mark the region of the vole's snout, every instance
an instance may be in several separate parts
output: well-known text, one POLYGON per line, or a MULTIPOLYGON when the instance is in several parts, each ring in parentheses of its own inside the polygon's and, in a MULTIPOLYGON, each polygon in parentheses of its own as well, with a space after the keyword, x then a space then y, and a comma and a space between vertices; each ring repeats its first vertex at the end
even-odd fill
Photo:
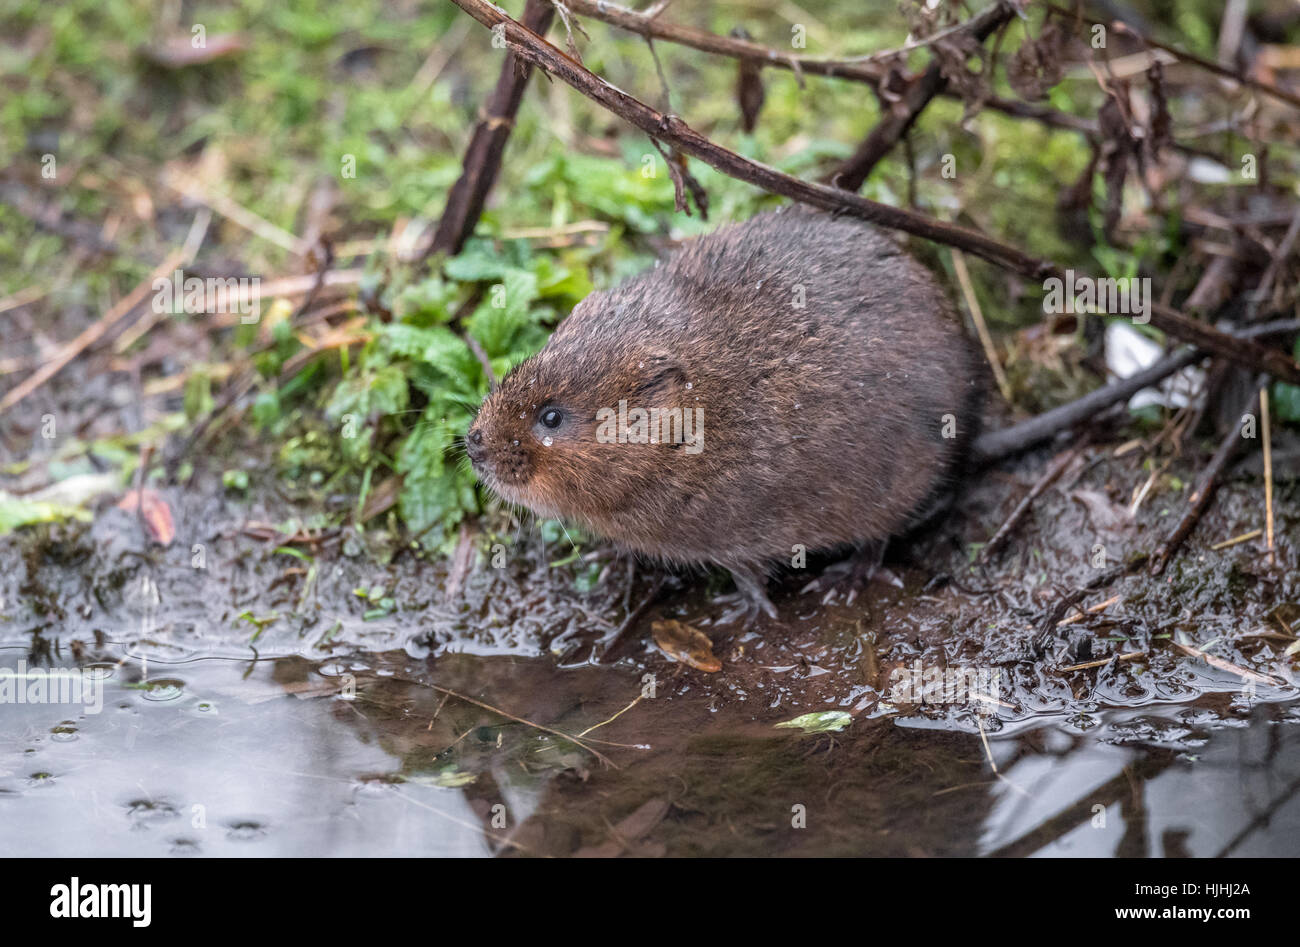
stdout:
POLYGON ((477 428, 471 428, 465 437, 467 454, 473 465, 479 466, 486 456, 486 449, 483 444, 483 435, 481 430, 477 428))
POLYGON ((533 467, 527 451, 519 438, 511 438, 509 434, 503 435, 490 419, 484 423, 481 418, 469 429, 464 439, 466 452, 477 475, 499 490, 505 486, 520 487, 531 478, 533 467))

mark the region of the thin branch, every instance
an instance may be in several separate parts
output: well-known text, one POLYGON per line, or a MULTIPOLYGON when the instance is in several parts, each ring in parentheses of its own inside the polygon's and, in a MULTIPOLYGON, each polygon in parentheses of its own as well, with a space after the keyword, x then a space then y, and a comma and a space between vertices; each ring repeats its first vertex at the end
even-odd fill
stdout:
POLYGON ((1078 445, 1063 452, 1057 456, 980 552, 981 563, 989 561, 1028 512, 1036 499, 1061 476, 1065 469, 1079 456, 1083 445, 1078 445))
POLYGON ((1000 0, 969 21, 955 23, 917 41, 907 43, 903 46, 895 49, 889 49, 857 57, 849 57, 848 61, 861 62, 882 61, 906 54, 918 49, 925 48, 939 41, 969 28, 977 30, 978 39, 985 39, 995 29, 1011 17, 1004 17, 981 36, 975 26, 976 20, 1002 7, 1010 15, 1015 15, 1015 10, 1004 0, 1000 0))
POLYGON ((1093 417, 1110 406, 1131 397, 1139 391, 1157 383, 1200 358, 1202 354, 1193 348, 1185 348, 1168 355, 1151 366, 1124 379, 1094 390, 1075 400, 1007 428, 983 434, 976 438, 971 451, 973 461, 980 466, 987 465, 1019 452, 1093 417))
POLYGON ((413 682, 473 705, 514 721, 547 733, 574 744, 592 755, 606 765, 614 769, 620 768, 610 759, 592 747, 583 742, 580 738, 551 727, 528 720, 485 702, 442 686, 430 683, 413 682))
POLYGON ((1218 485, 1218 481, 1229 461, 1236 453, 1242 444, 1241 417, 1248 414, 1256 414, 1259 392, 1266 380, 1261 378, 1252 388, 1248 401, 1243 404, 1236 420, 1220 444, 1208 465, 1204 468, 1188 500, 1188 506, 1173 529, 1152 555, 1148 568, 1152 576, 1160 575, 1173 555, 1192 531, 1204 512, 1218 485))
POLYGON ((804 74, 850 79, 876 85, 883 80, 889 70, 885 67, 853 60, 825 60, 781 52, 758 43, 732 36, 725 36, 676 24, 663 22, 649 12, 643 13, 603 0, 567 0, 566 6, 572 11, 648 38, 660 39, 713 54, 754 61, 804 74))
POLYGON ((955 274, 966 301, 978 336, 998 388, 1005 401, 1009 404, 1013 401, 1012 391, 991 336, 989 332, 963 255, 959 250, 952 250, 951 255, 955 274))
MULTIPOLYGON (((476 226, 488 194, 496 179, 507 141, 532 70, 508 49, 492 96, 474 130, 464 158, 462 173, 449 192, 444 212, 434 235, 423 253, 425 257, 438 252, 458 253, 476 226)), ((543 35, 551 24, 556 8, 547 0, 527 0, 523 14, 523 23, 531 31, 543 35)))
POLYGON ((176 268, 187 262, 184 251, 175 251, 130 292, 75 338, 60 349, 59 353, 7 393, 0 401, 0 414, 4 413, 60 372, 87 348, 101 338, 139 305, 152 291, 155 280, 170 276, 176 268))
MULTIPOLYGON (((888 107, 881 119, 851 157, 831 176, 832 183, 847 190, 857 191, 878 162, 905 136, 920 114, 937 95, 946 90, 949 84, 941 63, 936 58, 923 73, 912 78, 901 96, 888 107)), ((976 40, 981 43, 1015 16, 1017 10, 1010 3, 999 0, 962 25, 976 40)))

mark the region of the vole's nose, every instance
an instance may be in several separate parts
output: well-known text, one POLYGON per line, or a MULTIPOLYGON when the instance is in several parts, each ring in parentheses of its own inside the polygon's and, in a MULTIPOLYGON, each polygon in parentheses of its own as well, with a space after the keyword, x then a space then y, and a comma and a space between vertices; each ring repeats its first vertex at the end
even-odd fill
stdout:
POLYGON ((480 429, 474 428, 467 433, 466 440, 466 449, 471 462, 476 463, 480 462, 484 457, 486 452, 483 446, 483 435, 480 429))

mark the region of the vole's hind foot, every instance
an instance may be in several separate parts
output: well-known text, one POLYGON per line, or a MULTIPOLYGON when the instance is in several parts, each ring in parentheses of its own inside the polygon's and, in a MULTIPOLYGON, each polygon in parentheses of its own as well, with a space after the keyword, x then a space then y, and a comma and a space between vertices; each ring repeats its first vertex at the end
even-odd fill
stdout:
POLYGON ((834 604, 838 601, 851 606, 874 579, 899 588, 903 588, 903 581, 894 573, 882 565, 886 545, 883 541, 864 545, 844 560, 828 565, 819 576, 804 587, 801 593, 822 592, 822 605, 834 604))
POLYGON ((729 623, 741 622, 745 629, 752 628, 761 612, 774 620, 779 619, 779 614, 767 595, 762 577, 750 571, 733 568, 731 574, 736 586, 736 592, 716 597, 713 601, 731 606, 721 617, 720 622, 729 623))

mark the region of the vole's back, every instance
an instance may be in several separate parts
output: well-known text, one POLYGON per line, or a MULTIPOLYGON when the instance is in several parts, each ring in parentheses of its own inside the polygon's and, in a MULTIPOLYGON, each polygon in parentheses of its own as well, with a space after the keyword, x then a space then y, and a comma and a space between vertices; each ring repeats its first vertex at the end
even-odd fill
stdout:
POLYGON ((669 468, 658 468, 616 514, 577 515, 597 530, 634 548, 674 561, 710 561, 742 569, 789 558, 795 545, 815 549, 883 539, 902 530, 945 482, 972 432, 982 391, 981 365, 948 299, 933 276, 888 237, 861 222, 796 208, 768 213, 694 241, 656 268, 586 300, 560 325, 541 357, 542 363, 607 370, 609 356, 660 351, 680 362, 704 422, 704 450, 694 455, 678 450, 669 468))

